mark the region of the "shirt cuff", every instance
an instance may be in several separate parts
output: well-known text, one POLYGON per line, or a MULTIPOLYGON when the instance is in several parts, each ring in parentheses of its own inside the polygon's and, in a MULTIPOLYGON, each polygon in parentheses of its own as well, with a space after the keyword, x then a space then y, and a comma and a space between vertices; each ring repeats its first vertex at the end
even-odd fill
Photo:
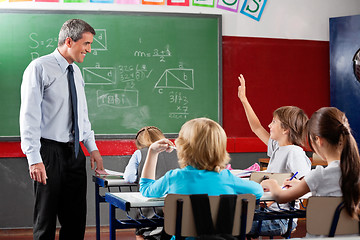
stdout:
POLYGON ((95 141, 87 141, 85 142, 84 140, 84 145, 89 153, 89 155, 92 151, 97 150, 99 149, 97 147, 95 141))
POLYGON ((42 159, 40 153, 41 152, 33 152, 26 154, 26 155, 29 166, 39 163, 43 162, 42 161, 42 159))

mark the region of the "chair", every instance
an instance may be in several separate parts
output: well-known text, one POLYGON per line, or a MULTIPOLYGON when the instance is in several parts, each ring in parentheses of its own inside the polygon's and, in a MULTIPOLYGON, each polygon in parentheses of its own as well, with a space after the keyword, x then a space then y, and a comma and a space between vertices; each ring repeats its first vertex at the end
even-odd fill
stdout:
POLYGON ((342 197, 316 197, 312 196, 308 200, 306 211, 306 227, 307 233, 314 235, 325 235, 329 237, 334 237, 334 235, 341 235, 360 234, 360 223, 349 216, 346 211, 343 207, 343 202, 342 197))
MULTIPOLYGON (((175 235, 177 240, 181 237, 194 237, 198 236, 195 224, 194 215, 192 207, 191 198, 192 195, 168 194, 165 199, 164 210, 164 228, 166 233, 170 235, 175 235)), ((256 202, 256 197, 252 194, 241 194, 237 195, 236 203, 233 226, 232 229, 232 235, 236 236, 240 235, 240 239, 245 239, 245 234, 251 230, 255 208, 256 202)), ((214 226, 218 215, 218 210, 221 196, 208 196, 211 212, 211 216, 214 226)))
POLYGON ((318 165, 327 166, 328 164, 326 160, 322 159, 319 155, 314 152, 311 159, 312 164, 312 168, 314 168, 318 165))
POLYGON ((291 176, 294 174, 290 173, 278 173, 260 172, 252 172, 250 176, 250 180, 254 181, 258 183, 265 179, 276 179, 280 186, 286 179, 293 177, 291 176))
MULTIPOLYGON (((259 221, 259 229, 261 229, 262 221, 267 220, 278 219, 282 218, 283 219, 287 219, 291 220, 288 225, 288 229, 287 232, 281 237, 290 238, 292 225, 292 221, 297 215, 300 216, 304 213, 295 209, 288 211, 282 211, 284 210, 276 211, 272 211, 268 212, 264 211, 264 208, 259 208, 261 209, 256 210, 255 217, 254 221, 255 220, 259 221)), ((277 180, 278 183, 281 187, 285 180, 291 178, 293 174, 291 173, 280 173, 260 172, 252 172, 249 179, 258 183, 259 183, 265 179, 273 179, 277 180)), ((255 238, 257 238, 262 235, 258 233, 255 234, 246 236, 248 239, 255 238)), ((272 240, 274 236, 267 236, 271 238, 272 240)), ((294 205, 295 203, 296 202, 291 203, 294 205)))

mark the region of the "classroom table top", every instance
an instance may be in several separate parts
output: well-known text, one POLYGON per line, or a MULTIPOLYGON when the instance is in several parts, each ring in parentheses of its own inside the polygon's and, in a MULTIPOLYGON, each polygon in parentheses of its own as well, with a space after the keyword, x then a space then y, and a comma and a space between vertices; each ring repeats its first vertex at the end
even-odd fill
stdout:
MULTIPOLYGON (((118 192, 114 193, 106 193, 105 197, 106 201, 123 210, 127 211, 131 208, 146 207, 160 207, 164 206, 164 201, 165 197, 159 198, 149 198, 142 196, 140 192, 118 192)), ((260 201, 273 201, 274 199, 271 193, 269 192, 264 192, 264 194, 261 198, 260 201)), ((303 196, 299 199, 306 199, 310 197, 312 193, 308 193, 303 196)))
POLYGON ((101 176, 93 175, 93 181, 102 187, 122 186, 137 186, 137 183, 131 183, 127 182, 122 178, 115 176, 110 176, 112 175, 106 176, 101 176))

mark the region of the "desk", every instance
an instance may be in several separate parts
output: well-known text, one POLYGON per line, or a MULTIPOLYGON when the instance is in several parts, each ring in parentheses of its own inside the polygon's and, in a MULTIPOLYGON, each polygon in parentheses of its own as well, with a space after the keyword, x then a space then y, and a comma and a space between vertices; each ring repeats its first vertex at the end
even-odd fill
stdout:
MULTIPOLYGON (((116 229, 134 228, 139 227, 159 226, 163 226, 163 218, 159 217, 155 219, 149 219, 145 218, 138 220, 133 219, 128 215, 129 219, 123 220, 117 220, 115 214, 115 209, 119 208, 124 211, 129 212, 132 208, 151 207, 164 207, 164 198, 158 199, 154 199, 143 197, 140 192, 121 192, 117 193, 105 193, 105 200, 109 203, 110 229, 110 239, 115 240, 116 236, 115 233, 116 229)), ((306 211, 304 210, 288 211, 275 214, 267 214, 256 212, 255 211, 254 220, 269 220, 273 219, 296 218, 304 218, 306 215, 306 211)), ((259 201, 273 201, 273 198, 270 192, 265 192, 259 201)), ((306 199, 311 196, 311 193, 307 193, 299 199, 306 199)))
POLYGON ((135 219, 131 218, 128 212, 133 208, 158 207, 164 207, 164 198, 157 200, 152 200, 148 198, 143 197, 140 192, 120 192, 118 193, 105 193, 105 199, 109 204, 109 217, 110 227, 109 225, 110 239, 112 240, 116 240, 116 229, 138 228, 141 227, 156 227, 163 226, 164 222, 163 218, 155 214, 155 217, 151 218, 147 218, 143 215, 141 219, 135 219), (121 210, 126 211, 128 219, 117 220, 115 212, 116 208, 120 208, 121 210))
POLYGON ((100 203, 106 202, 105 200, 105 196, 100 194, 100 187, 104 188, 108 188, 108 191, 110 191, 110 187, 117 187, 119 188, 119 192, 121 192, 121 187, 128 187, 132 192, 132 187, 137 187, 137 183, 129 183, 122 179, 111 179, 100 176, 98 176, 94 175, 92 179, 95 184, 95 199, 96 219, 96 240, 100 240, 100 203))
MULTIPOLYGON (((312 169, 313 168, 319 165, 326 167, 327 166, 327 162, 324 160, 317 158, 310 158, 311 162, 312 169)), ((260 158, 258 159, 260 167, 260 171, 262 171, 266 170, 269 163, 270 158, 260 158)))

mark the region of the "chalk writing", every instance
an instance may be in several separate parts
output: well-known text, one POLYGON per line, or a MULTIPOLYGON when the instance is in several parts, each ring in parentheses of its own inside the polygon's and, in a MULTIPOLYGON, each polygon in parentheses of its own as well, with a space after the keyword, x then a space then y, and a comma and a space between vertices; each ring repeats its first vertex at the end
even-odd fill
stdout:
POLYGON ((171 53, 170 48, 168 45, 165 50, 153 49, 153 51, 151 52, 147 51, 139 50, 134 51, 134 52, 133 56, 136 57, 149 58, 154 57, 158 57, 160 62, 166 62, 165 59, 167 57, 171 57, 171 53))
POLYGON ((84 67, 83 70, 83 77, 86 84, 95 85, 104 85, 115 84, 116 82, 116 77, 115 68, 113 67, 102 67, 96 66, 98 67, 84 67))
POLYGON ((188 97, 183 94, 182 92, 174 91, 170 91, 169 94, 169 103, 175 105, 175 111, 169 113, 169 118, 178 119, 186 119, 188 114, 189 114, 188 109, 189 111, 188 102, 189 104, 188 97))
MULTIPOLYGON (((50 37, 43 39, 42 40, 40 36, 39 38, 39 34, 35 32, 31 32, 29 35, 30 43, 29 48, 31 49, 38 50, 39 48, 52 49, 56 48, 58 44, 58 38, 56 37, 50 37)), ((92 54, 94 55, 98 55, 97 51, 104 51, 108 50, 107 47, 107 42, 106 29, 95 29, 95 30, 97 34, 94 36, 92 46, 91 44, 92 54)), ((31 59, 33 60, 39 57, 41 57, 40 56, 39 52, 35 51, 30 53, 31 55, 31 59)))
POLYGON ((166 69, 156 84, 154 88, 178 88, 183 89, 194 90, 194 70, 192 69, 186 69, 179 68, 175 69, 166 69))
POLYGON ((136 90, 114 89, 116 90, 107 90, 109 91, 99 90, 97 92, 97 106, 99 107, 106 106, 118 108, 122 108, 137 107, 138 105, 138 91, 136 90))

